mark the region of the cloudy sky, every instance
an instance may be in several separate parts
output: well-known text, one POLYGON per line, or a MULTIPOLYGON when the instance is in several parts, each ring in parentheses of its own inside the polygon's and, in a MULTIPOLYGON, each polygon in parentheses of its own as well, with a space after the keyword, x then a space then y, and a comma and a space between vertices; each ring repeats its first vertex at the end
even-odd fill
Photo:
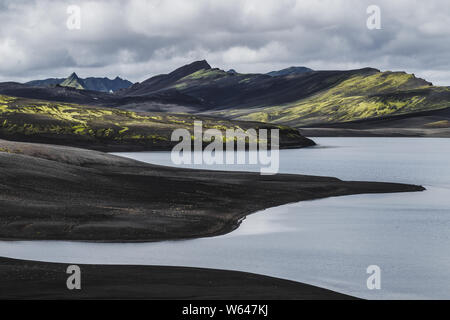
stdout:
POLYGON ((294 65, 306 66, 317 70, 330 69, 349 69, 370 66, 385 70, 403 70, 424 78, 438 85, 450 85, 450 1, 380 0, 188 0, 108 0, 102 1, 0 0, 0 81, 12 80, 19 81, 52 77, 64 77, 75 71, 82 77, 95 76, 124 77, 134 82, 143 80, 155 74, 165 73, 194 60, 205 59, 213 66, 228 70, 232 68, 240 72, 266 72, 294 65), (366 22, 370 15, 366 12, 368 5, 377 5, 381 11, 381 29, 368 30, 366 22), (81 9, 80 29, 69 29, 66 22, 73 17, 66 11, 69 5, 76 5, 81 9))

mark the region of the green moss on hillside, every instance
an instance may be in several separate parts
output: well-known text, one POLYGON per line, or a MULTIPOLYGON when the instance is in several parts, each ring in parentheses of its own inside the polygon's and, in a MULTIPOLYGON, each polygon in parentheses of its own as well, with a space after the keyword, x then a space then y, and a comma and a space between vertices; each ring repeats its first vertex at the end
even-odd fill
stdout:
POLYGON ((74 73, 73 73, 61 83, 60 82, 60 86, 69 87, 70 87, 81 90, 85 89, 84 84, 84 82, 74 73))
MULTIPOLYGON (((275 128, 262 124, 237 122, 184 114, 154 113, 139 114, 134 112, 111 108, 87 106, 69 103, 52 102, 11 97, 0 95, 0 137, 24 141, 35 141, 73 145, 107 144, 124 145, 130 144, 151 147, 161 147, 168 148, 177 142, 170 141, 172 132, 176 129, 184 128, 192 133, 194 120, 202 120, 203 129, 220 129, 224 134, 226 129, 266 128, 275 128)), ((280 135, 285 138, 291 143, 304 139, 297 131, 290 128, 281 128, 280 135), (287 136, 287 134, 294 132, 296 136, 287 136)))
POLYGON ((195 72, 179 80, 179 82, 182 82, 186 80, 194 80, 205 79, 220 78, 225 76, 229 76, 230 75, 226 72, 222 70, 218 69, 202 69, 200 70, 195 72))
POLYGON ((433 87, 427 82, 412 75, 401 72, 382 72, 367 76, 358 75, 350 78, 329 89, 302 100, 284 105, 252 109, 228 110, 218 113, 223 116, 234 119, 279 123, 298 127, 318 123, 324 123, 343 122, 377 117, 450 107, 450 102, 446 97, 450 90, 446 88, 433 87), (445 93, 443 99, 439 98, 439 93, 445 93))

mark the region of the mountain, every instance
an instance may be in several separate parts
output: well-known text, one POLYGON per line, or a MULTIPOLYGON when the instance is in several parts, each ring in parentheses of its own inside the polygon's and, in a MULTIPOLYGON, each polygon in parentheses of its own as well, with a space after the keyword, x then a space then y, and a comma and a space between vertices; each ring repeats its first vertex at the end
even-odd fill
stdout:
MULTIPOLYGON (((230 108, 220 111, 215 114, 235 119, 260 121, 280 123, 297 127, 314 125, 324 123, 344 122, 399 114, 412 113, 420 111, 433 110, 450 107, 450 89, 445 87, 434 87, 431 83, 404 72, 388 72, 370 71, 365 73, 353 74, 347 78, 334 83, 327 89, 318 91, 311 95, 279 105, 268 105, 256 108, 230 108)), ((306 78, 308 82, 312 84, 312 77, 318 72, 310 72, 306 78)))
POLYGON ((95 91, 106 92, 116 91, 122 89, 130 87, 133 83, 129 81, 118 77, 112 80, 106 77, 102 78, 96 77, 90 77, 83 79, 78 77, 76 73, 72 73, 68 78, 50 78, 42 80, 35 80, 24 83, 28 86, 37 87, 50 87, 58 85, 63 86, 71 87, 79 89, 83 89, 95 91))
MULTIPOLYGON (((159 75, 120 91, 118 95, 122 97, 139 97, 142 101, 148 98, 158 96, 160 99, 191 107, 191 112, 208 112, 223 109, 252 107, 260 107, 270 105, 278 105, 301 99, 321 90, 327 89, 334 84, 344 80, 353 75, 362 74, 369 74, 379 70, 369 68, 357 70, 313 72, 274 77, 263 74, 251 74, 231 73, 217 68, 213 68, 205 61, 198 61, 178 69, 167 75, 159 75)), ((131 106, 137 106, 135 98, 131 106)), ((128 104, 121 107, 128 108, 128 104)))
POLYGON ((72 73, 71 75, 62 82, 59 85, 63 87, 69 87, 82 90, 86 88, 83 80, 79 78, 76 74, 77 73, 72 73))
MULTIPOLYGON (((450 130, 437 129, 447 123, 447 118, 441 116, 439 111, 450 107, 450 88, 433 86, 430 82, 405 72, 382 71, 372 68, 366 68, 344 71, 312 71, 276 76, 232 73, 197 63, 196 71, 188 75, 167 81, 162 85, 149 80, 145 88, 140 88, 139 94, 141 98, 158 95, 164 99, 177 97, 180 103, 191 107, 191 112, 223 117, 230 119, 276 123, 300 128, 314 126, 319 127, 356 121, 360 125, 359 121, 379 119, 378 125, 385 123, 390 126, 398 122, 387 120, 400 115, 404 117, 414 117, 414 122, 402 121, 402 124, 414 126, 419 123, 425 127, 418 128, 421 135, 426 130, 427 134, 450 134, 450 130), (422 112, 427 112, 427 118, 420 119, 422 112), (436 123, 428 121, 432 117, 436 123)), ((125 104, 120 107, 133 110, 134 106, 125 104)), ((120 94, 126 96, 130 94, 124 89, 120 94)))
POLYGON ((49 79, 39 80, 33 80, 25 83, 26 85, 40 87, 45 87, 54 86, 62 82, 67 78, 47 78, 49 79))
POLYGON ((297 67, 294 66, 287 68, 276 71, 272 71, 265 74, 272 76, 284 76, 294 74, 300 74, 302 73, 314 71, 314 70, 311 69, 306 67, 297 67))
MULTIPOLYGON (((181 67, 170 73, 154 76, 140 83, 116 91, 113 95, 91 90, 78 90, 68 87, 29 87, 15 83, 0 83, 0 93, 13 96, 113 107, 134 111, 186 112, 238 120, 268 122, 300 128, 309 127, 319 127, 354 122, 376 119, 383 120, 401 115, 414 117, 422 112, 436 112, 450 107, 450 88, 433 86, 431 83, 404 72, 381 71, 373 68, 365 68, 352 70, 312 71, 275 76, 264 74, 246 74, 226 71, 212 67, 203 59, 181 67)), ((427 119, 410 122, 411 126, 427 119)), ((393 121, 385 123, 391 125, 393 121)))
POLYGON ((173 86, 176 82, 186 77, 202 70, 211 70, 211 66, 205 60, 197 61, 179 68, 172 72, 168 74, 164 74, 155 76, 148 79, 141 83, 137 83, 133 85, 129 88, 122 91, 121 92, 122 95, 129 95, 133 96, 143 95, 173 86))
POLYGON ((90 77, 82 79, 85 85, 85 88, 89 90, 104 92, 114 92, 118 90, 130 87, 132 84, 132 82, 121 78, 117 76, 117 77, 112 80, 108 78, 104 77, 105 78, 90 77))

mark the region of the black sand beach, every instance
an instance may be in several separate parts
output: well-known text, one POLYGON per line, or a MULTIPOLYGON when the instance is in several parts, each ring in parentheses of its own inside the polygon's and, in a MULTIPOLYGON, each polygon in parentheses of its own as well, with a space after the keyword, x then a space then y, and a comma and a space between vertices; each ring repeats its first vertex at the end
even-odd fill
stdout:
POLYGON ((356 299, 349 296, 313 286, 291 281, 253 274, 241 272, 194 268, 153 266, 97 265, 79 265, 81 272, 81 290, 67 290, 66 281, 70 275, 66 274, 67 264, 39 262, 0 258, 0 299, 186 299, 239 300, 243 299, 256 300, 274 299, 293 300, 308 299, 339 300, 356 299))
POLYGON ((352 194, 420 191, 425 189, 421 186, 387 183, 343 181, 336 178, 281 174, 266 176, 255 173, 190 170, 152 165, 95 151, 59 146, 12 142, 0 140, 0 148, 8 152, 0 152, 0 238, 4 240, 69 240, 122 242, 127 241, 153 241, 196 238, 228 233, 237 227, 241 219, 249 214, 266 208, 292 202, 352 194))
POLYGON ((439 128, 435 129, 425 128, 398 128, 382 127, 362 129, 357 128, 333 127, 319 127, 317 128, 301 128, 300 130, 303 135, 310 137, 413 137, 436 138, 446 138, 450 137, 450 128, 439 128))

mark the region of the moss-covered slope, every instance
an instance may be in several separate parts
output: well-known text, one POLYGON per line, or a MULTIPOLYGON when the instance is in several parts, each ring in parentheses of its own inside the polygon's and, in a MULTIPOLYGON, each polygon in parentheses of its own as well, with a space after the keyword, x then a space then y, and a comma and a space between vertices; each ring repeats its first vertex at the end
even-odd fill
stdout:
POLYGON ((75 74, 77 73, 72 73, 71 75, 62 82, 61 81, 60 86, 67 87, 71 87, 77 89, 83 90, 85 89, 85 85, 83 81, 75 74))
POLYGON ((343 122, 394 115, 413 113, 421 111, 442 109, 450 106, 450 89, 443 87, 434 87, 429 83, 410 74, 402 72, 379 72, 371 75, 355 75, 326 90, 321 91, 309 97, 293 102, 281 105, 256 108, 225 110, 215 113, 220 115, 235 119, 279 123, 298 127, 316 124, 343 122))
POLYGON ((263 128, 280 128, 280 147, 300 147, 314 145, 312 141, 301 136, 297 130, 283 126, 251 122, 234 121, 183 114, 157 113, 138 113, 112 108, 88 106, 70 103, 64 103, 27 99, 0 95, 0 138, 19 141, 51 143, 72 146, 80 146, 93 149, 110 151, 133 150, 169 150, 178 142, 171 142, 171 135, 174 129, 185 128, 192 132, 194 120, 202 120, 204 129, 213 128, 223 131, 233 128, 246 130, 250 128, 258 129, 263 128))

